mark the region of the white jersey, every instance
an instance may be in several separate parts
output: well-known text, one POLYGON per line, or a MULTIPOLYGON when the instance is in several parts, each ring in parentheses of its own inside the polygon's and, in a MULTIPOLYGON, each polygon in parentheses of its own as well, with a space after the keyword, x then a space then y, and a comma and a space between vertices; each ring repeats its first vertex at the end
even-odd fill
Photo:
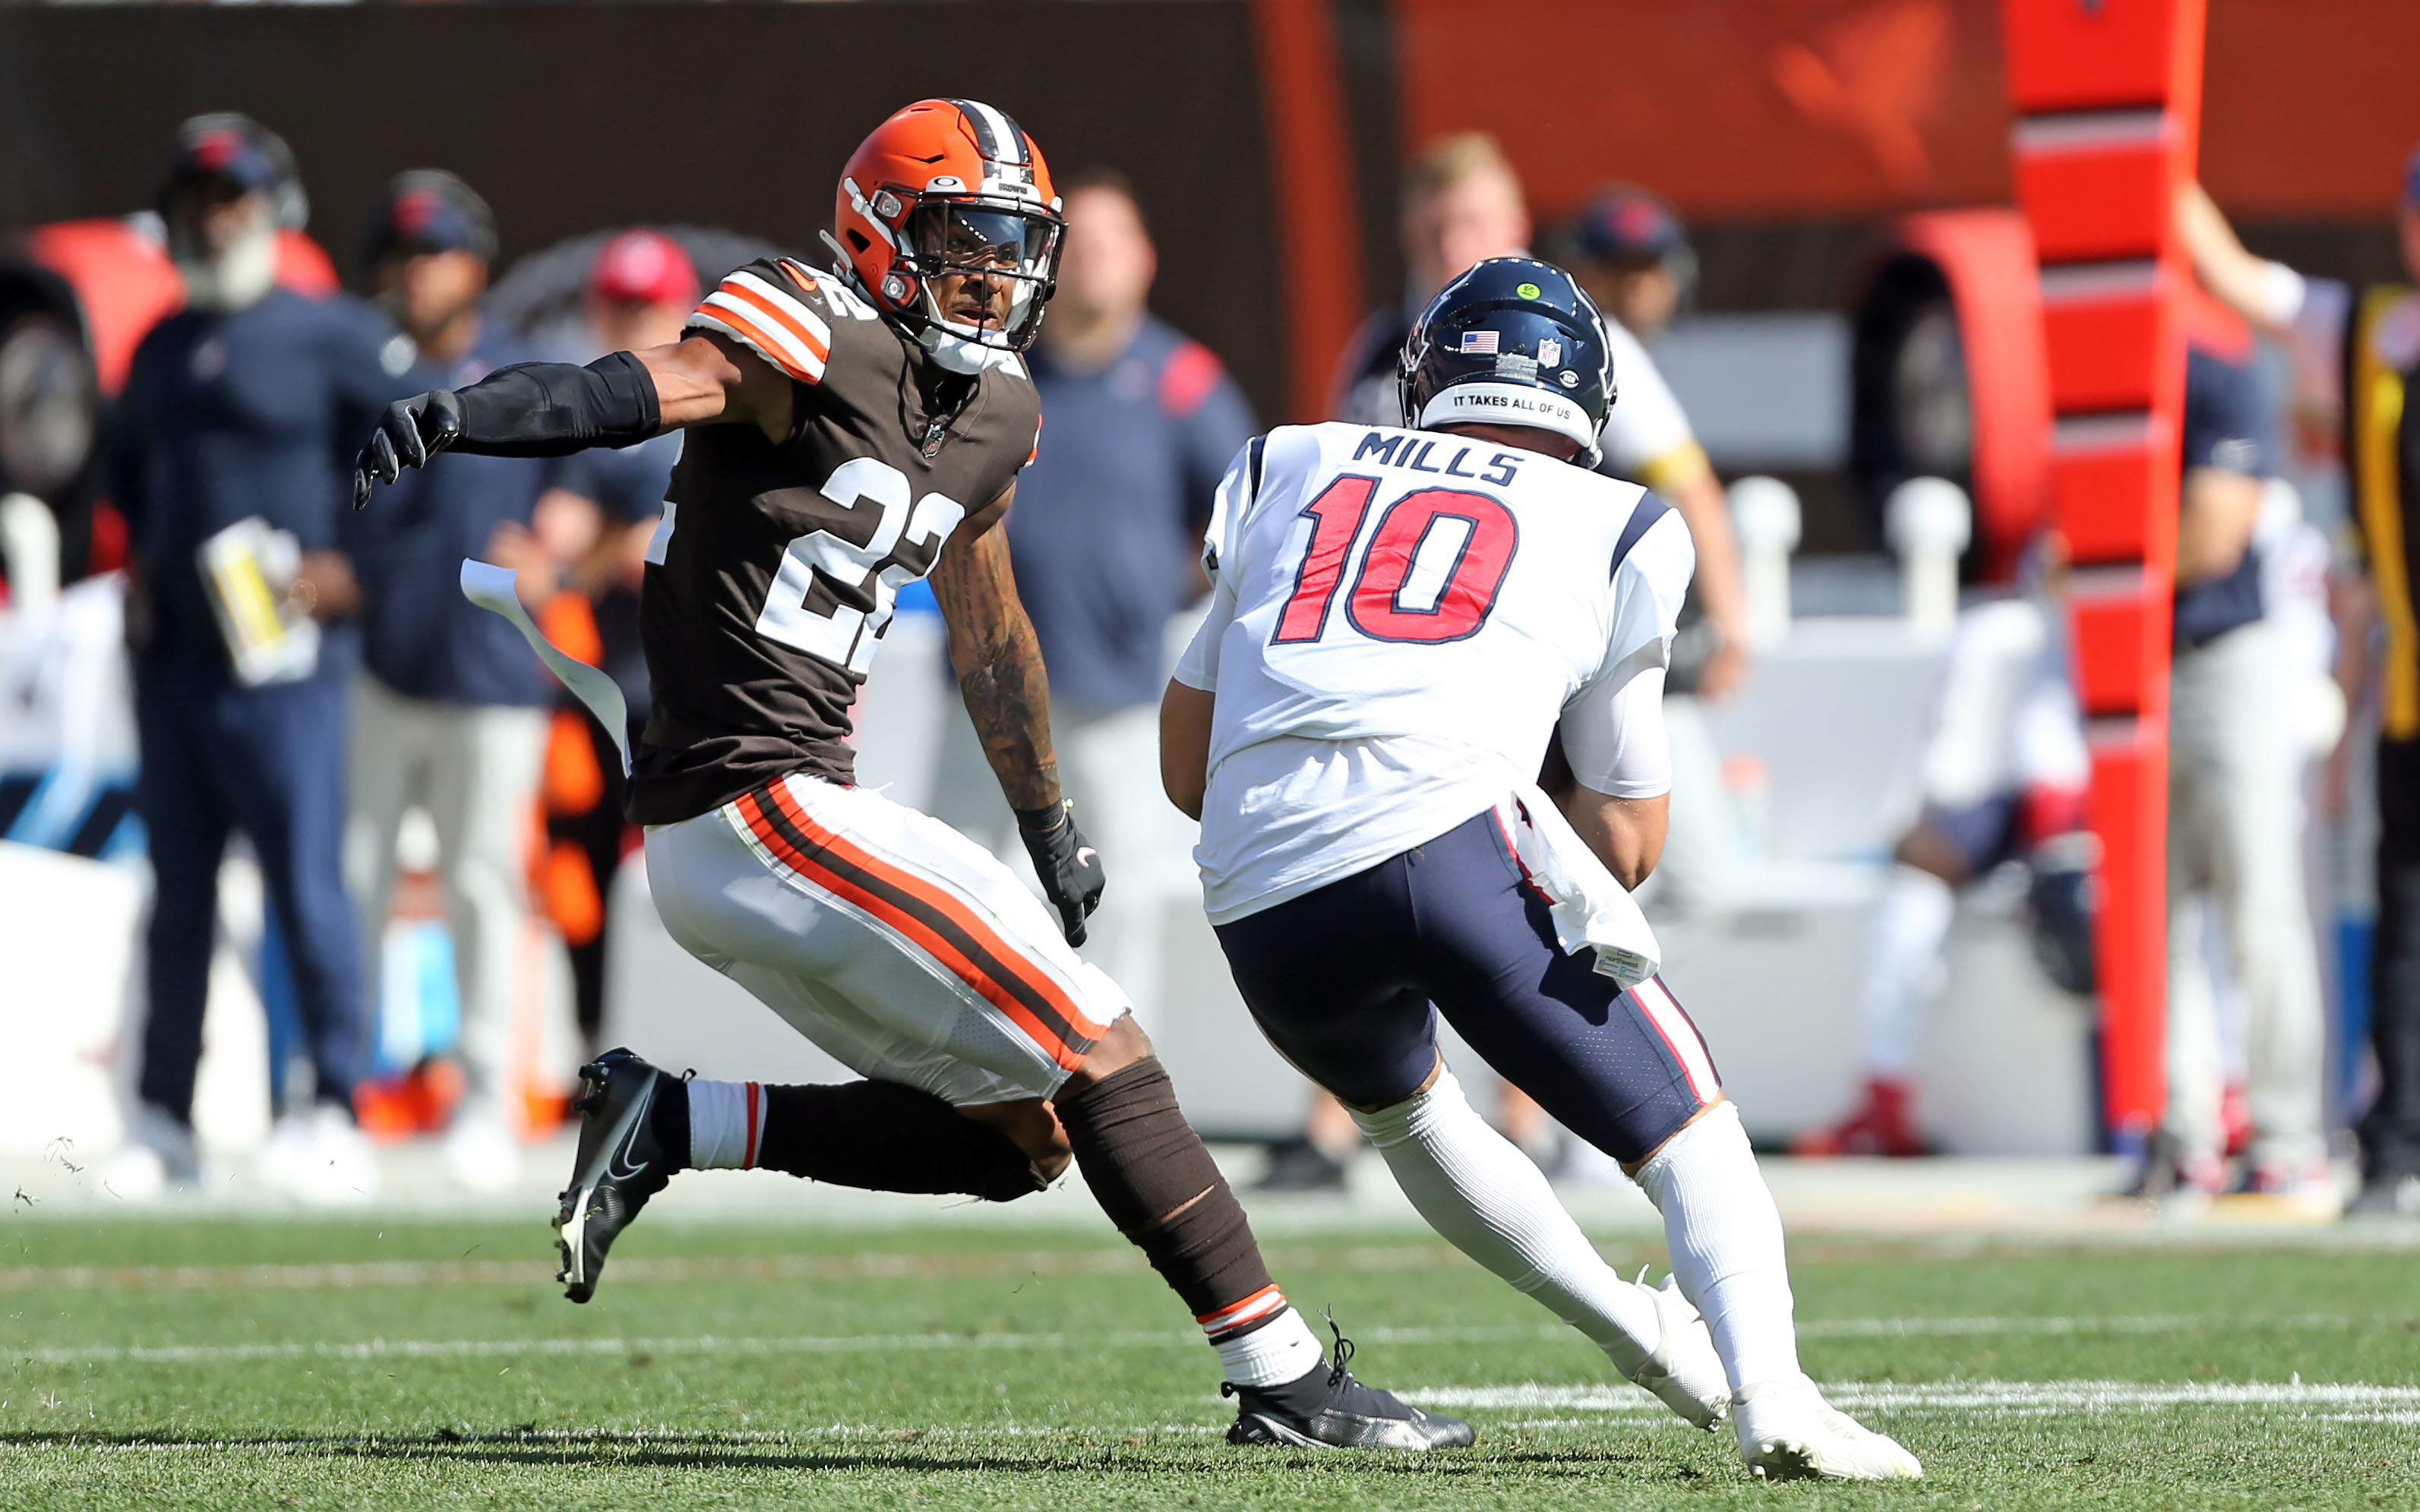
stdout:
POLYGON ((1663 674, 1695 555, 1681 517, 1644 490, 1528 451, 1437 433, 1335 423, 1279 429, 1246 445, 1219 486, 1203 558, 1215 584, 1211 610, 1176 671, 1178 681, 1217 694, 1200 862, 1210 919, 1224 924, 1339 879, 1431 839, 1503 801, 1514 783, 1534 779, 1559 719, 1573 772, 1590 789, 1621 797, 1649 797, 1669 787, 1658 711, 1663 674))

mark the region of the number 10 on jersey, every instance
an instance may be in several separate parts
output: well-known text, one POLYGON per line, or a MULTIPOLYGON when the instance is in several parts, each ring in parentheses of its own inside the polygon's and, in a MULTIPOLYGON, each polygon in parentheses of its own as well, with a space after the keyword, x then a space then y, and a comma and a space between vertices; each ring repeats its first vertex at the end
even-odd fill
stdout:
MULTIPOLYGON (((1345 617, 1354 630, 1370 639, 1395 642, 1439 643, 1467 639, 1484 625, 1518 547, 1518 528, 1511 510, 1491 494, 1447 488, 1423 488, 1404 495, 1383 509, 1345 596, 1345 617)), ((1328 631, 1330 613, 1381 481, 1371 476, 1340 475, 1300 512, 1313 523, 1295 585, 1271 638, 1271 645, 1317 641, 1328 631)))

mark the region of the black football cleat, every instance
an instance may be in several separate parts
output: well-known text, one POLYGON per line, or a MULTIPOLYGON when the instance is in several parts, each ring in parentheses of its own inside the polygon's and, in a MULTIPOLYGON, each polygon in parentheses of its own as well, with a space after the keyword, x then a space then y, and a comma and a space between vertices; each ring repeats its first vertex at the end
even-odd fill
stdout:
POLYGON ((561 1205, 555 1222, 563 1265, 559 1277, 571 1302, 582 1304, 592 1297, 608 1251, 618 1235, 686 1162, 656 1137, 654 1115, 659 1098, 669 1086, 677 1093, 679 1081, 624 1048, 615 1048, 581 1069, 582 1090, 572 1105, 582 1119, 572 1185, 560 1195, 561 1205))
POLYGON ((1333 1365, 1324 1363, 1298 1380, 1272 1387, 1253 1387, 1224 1383, 1221 1392, 1239 1398, 1239 1417, 1226 1436, 1232 1444, 1268 1444, 1310 1448, 1368 1448, 1419 1451, 1472 1445, 1477 1436, 1470 1424, 1410 1407, 1389 1393, 1359 1382, 1348 1369, 1354 1345, 1338 1332, 1333 1365))

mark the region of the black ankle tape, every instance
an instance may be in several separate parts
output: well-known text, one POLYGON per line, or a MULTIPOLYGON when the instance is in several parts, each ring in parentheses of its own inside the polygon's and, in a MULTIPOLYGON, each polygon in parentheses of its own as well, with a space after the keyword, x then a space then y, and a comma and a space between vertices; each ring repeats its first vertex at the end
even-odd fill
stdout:
POLYGON ((692 1149, 691 1129, 686 1079, 666 1075, 658 1083, 649 1119, 651 1134, 685 1169, 690 1165, 692 1149))
MULTIPOLYGON (((1197 1134, 1184 1119, 1166 1072, 1156 1057, 1147 1058, 1058 1100, 1056 1106, 1080 1172, 1104 1211, 1140 1250, 1199 1320, 1209 1318, 1273 1286, 1245 1213, 1197 1134)), ((1232 1331, 1249 1333, 1274 1313, 1232 1331)))
POLYGON ((759 1141, 757 1165, 800 1177, 860 1189, 928 1194, 963 1194, 1003 1203, 1043 1189, 1029 1156, 999 1129, 963 1116, 942 1099, 899 1083, 862 1081, 844 1085, 767 1086, 765 1127, 759 1141))

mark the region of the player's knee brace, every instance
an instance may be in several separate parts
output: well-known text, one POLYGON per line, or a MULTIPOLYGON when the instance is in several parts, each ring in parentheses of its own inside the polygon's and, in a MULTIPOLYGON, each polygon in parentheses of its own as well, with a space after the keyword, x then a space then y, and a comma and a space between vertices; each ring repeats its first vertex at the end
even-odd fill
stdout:
POLYGON ((992 1201, 1011 1201, 1047 1186, 1026 1153, 996 1127, 965 1117, 944 1100, 903 1084, 861 1080, 847 1085, 766 1086, 765 1127, 757 1149, 757 1165, 832 1184, 879 1191, 970 1195, 992 1201))
POLYGON ((1056 1106, 1084 1180, 1109 1218, 1144 1254, 1198 1318, 1208 1317, 1272 1285, 1242 1208, 1180 1109, 1161 1061, 1152 1056, 1057 1100, 1056 1106))

